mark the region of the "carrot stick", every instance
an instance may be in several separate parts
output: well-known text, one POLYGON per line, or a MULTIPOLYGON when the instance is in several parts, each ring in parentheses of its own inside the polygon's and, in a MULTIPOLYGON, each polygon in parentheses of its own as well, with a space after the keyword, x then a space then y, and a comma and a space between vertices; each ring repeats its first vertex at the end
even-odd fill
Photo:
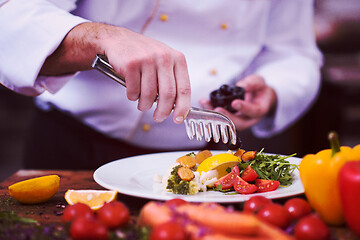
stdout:
POLYGON ((186 204, 179 206, 176 210, 178 213, 185 214, 188 218, 197 223, 201 225, 209 228, 216 232, 224 233, 231 235, 245 235, 252 236, 256 235, 258 231, 259 221, 255 216, 251 214, 247 214, 239 212, 230 212, 225 209, 216 207, 218 204, 198 204, 200 205, 192 204, 186 204))

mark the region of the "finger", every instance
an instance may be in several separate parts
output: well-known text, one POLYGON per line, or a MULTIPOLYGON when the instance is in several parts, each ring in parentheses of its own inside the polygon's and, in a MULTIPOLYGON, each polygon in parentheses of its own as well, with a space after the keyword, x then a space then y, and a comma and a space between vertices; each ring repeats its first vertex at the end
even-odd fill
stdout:
POLYGON ((141 77, 141 84, 140 95, 138 105, 138 109, 142 111, 144 111, 149 110, 152 106, 155 100, 157 95, 157 91, 158 87, 157 82, 156 70, 153 64, 145 64, 142 66, 141 77))
POLYGON ((199 100, 199 103, 202 108, 206 109, 213 110, 214 108, 211 104, 210 100, 203 98, 199 100))
POLYGON ((174 68, 175 79, 176 83, 176 99, 175 106, 173 114, 173 119, 175 123, 182 123, 186 117, 189 111, 191 102, 191 91, 190 82, 186 61, 184 55, 180 54, 177 57, 174 68))
POLYGON ((246 91, 257 91, 265 87, 266 86, 264 78, 258 75, 250 75, 237 82, 236 85, 241 87, 245 88, 246 91))
POLYGON ((249 128, 253 126, 259 122, 260 120, 260 118, 253 118, 241 117, 237 117, 237 118, 233 120, 233 122, 237 130, 241 131, 249 128))
POLYGON ((266 111, 265 107, 257 102, 252 102, 240 100, 234 100, 231 105, 234 109, 242 115, 246 116, 250 118, 257 118, 263 116, 266 112, 266 111))
POLYGON ((124 71, 124 78, 126 79, 127 95, 128 99, 132 101, 136 101, 139 98, 140 94, 140 81, 141 83, 140 76, 141 78, 140 70, 138 66, 134 64, 133 65, 129 64, 126 68, 123 68, 127 71, 124 71))
POLYGON ((214 109, 216 111, 224 114, 230 118, 233 122, 237 130, 242 131, 240 130, 244 130, 254 125, 259 122, 260 118, 251 118, 237 113, 233 114, 229 112, 223 108, 219 107, 218 107, 214 109))
POLYGON ((260 120, 257 118, 250 118, 246 116, 240 115, 238 115, 238 113, 233 114, 223 108, 219 107, 218 107, 214 109, 216 111, 224 114, 230 118, 233 122, 237 130, 243 130, 248 128, 252 126, 258 122, 260 120))
POLYGON ((159 62, 157 63, 158 69, 157 67, 158 90, 159 94, 158 103, 154 113, 154 120, 158 122, 162 122, 168 116, 169 116, 174 106, 176 95, 176 87, 174 74, 173 67, 173 63, 168 55, 164 55, 164 56, 160 58, 159 62))

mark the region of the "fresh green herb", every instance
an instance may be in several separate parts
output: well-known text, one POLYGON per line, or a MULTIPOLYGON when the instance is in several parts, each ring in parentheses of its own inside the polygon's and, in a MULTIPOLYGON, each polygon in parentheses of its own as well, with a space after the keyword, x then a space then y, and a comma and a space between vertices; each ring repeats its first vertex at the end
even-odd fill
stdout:
POLYGON ((185 155, 188 156, 196 157, 196 154, 193 152, 189 153, 185 155))
POLYGON ((286 159, 290 157, 297 155, 293 154, 288 156, 275 155, 263 154, 263 149, 257 153, 255 159, 251 161, 244 163, 239 163, 239 170, 243 170, 249 165, 255 170, 261 179, 274 180, 279 181, 281 185, 286 186, 291 184, 293 179, 293 173, 295 169, 298 169, 298 165, 292 164, 286 159))
POLYGON ((22 223, 33 223, 35 224, 39 222, 35 220, 34 219, 21 217, 17 215, 13 212, 0 212, 0 221, 8 221, 22 223))
POLYGON ((222 185, 220 184, 217 185, 217 186, 213 188, 213 190, 223 192, 228 192, 233 190, 231 189, 222 189, 222 185))
POLYGON ((33 219, 21 217, 13 212, 4 212, 0 211, 0 239, 15 239, 38 240, 64 240, 69 239, 68 233, 63 226, 58 226, 51 224, 46 225, 42 225, 37 221, 33 219))
POLYGON ((176 165, 178 166, 173 167, 173 169, 169 178, 168 179, 167 185, 166 189, 167 189, 176 194, 182 194, 184 195, 195 194, 197 190, 196 189, 195 183, 193 181, 189 181, 181 180, 182 179, 178 176, 177 172, 180 167, 183 167, 180 165, 176 165))

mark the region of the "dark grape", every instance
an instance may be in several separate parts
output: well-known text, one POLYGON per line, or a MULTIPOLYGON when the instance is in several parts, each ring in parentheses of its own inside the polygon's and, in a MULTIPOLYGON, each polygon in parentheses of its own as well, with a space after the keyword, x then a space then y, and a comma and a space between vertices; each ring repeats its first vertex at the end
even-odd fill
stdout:
POLYGON ((224 84, 226 85, 223 85, 218 89, 210 93, 210 100, 213 107, 222 107, 232 113, 236 113, 236 110, 231 107, 231 104, 234 99, 242 99, 243 101, 245 94, 245 90, 241 87, 235 86, 231 86, 224 84))

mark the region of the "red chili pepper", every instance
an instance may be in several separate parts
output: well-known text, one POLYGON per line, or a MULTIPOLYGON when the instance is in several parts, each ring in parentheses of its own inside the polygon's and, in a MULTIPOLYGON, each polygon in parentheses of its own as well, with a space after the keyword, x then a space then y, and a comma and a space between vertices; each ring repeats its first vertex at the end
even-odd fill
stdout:
POLYGON ((360 160, 358 161, 351 161, 344 164, 339 173, 339 185, 342 205, 344 212, 345 219, 348 225, 353 232, 360 236, 360 160))

